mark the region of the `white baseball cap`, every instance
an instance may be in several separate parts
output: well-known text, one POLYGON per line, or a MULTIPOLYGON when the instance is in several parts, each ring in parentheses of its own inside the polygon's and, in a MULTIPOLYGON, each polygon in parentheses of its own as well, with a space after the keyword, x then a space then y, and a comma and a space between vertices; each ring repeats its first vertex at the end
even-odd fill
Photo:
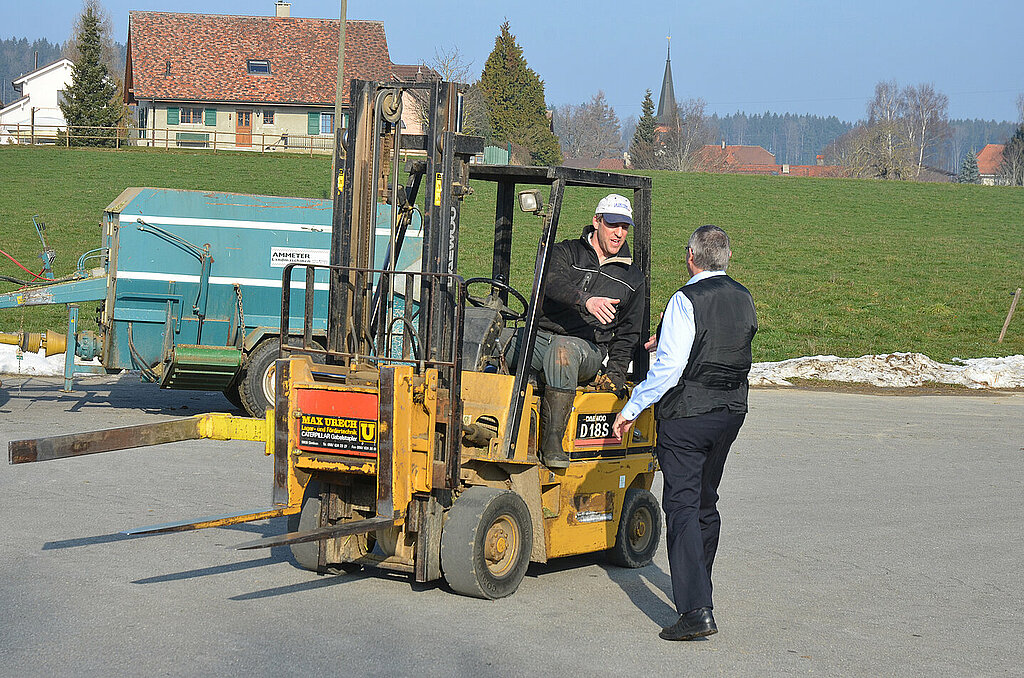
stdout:
POLYGON ((606 223, 627 223, 632 226, 634 223, 632 217, 632 209, 630 201, 623 196, 616 194, 610 194, 599 202, 595 214, 601 215, 606 223))

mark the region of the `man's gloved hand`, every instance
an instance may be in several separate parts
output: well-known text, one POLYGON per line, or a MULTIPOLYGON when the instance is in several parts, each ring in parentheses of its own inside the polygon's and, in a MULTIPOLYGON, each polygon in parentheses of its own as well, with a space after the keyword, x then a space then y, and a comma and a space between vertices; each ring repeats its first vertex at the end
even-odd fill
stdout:
POLYGON ((600 390, 615 393, 618 398, 625 399, 629 396, 625 384, 625 379, 623 375, 613 372, 599 374, 594 380, 593 385, 600 390))

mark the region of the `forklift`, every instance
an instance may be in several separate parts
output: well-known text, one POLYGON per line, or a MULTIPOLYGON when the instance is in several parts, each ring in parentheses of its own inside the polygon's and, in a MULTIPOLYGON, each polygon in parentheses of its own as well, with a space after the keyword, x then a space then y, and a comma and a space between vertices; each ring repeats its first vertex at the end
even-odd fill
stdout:
MULTIPOLYGON (((461 134, 462 97, 458 85, 438 82, 405 84, 352 81, 352 109, 345 145, 336 143, 331 264, 291 263, 283 269, 280 355, 275 366, 275 403, 263 421, 212 413, 176 422, 10 443, 11 463, 38 461, 184 439, 206 438, 263 440, 273 463, 273 506, 268 510, 132 530, 131 534, 185 530, 288 515, 288 533, 238 545, 241 550, 288 545, 298 566, 319 573, 351 572, 367 566, 409 574, 417 583, 443 579, 458 594, 489 600, 514 594, 530 563, 599 551, 623 567, 643 567, 651 561, 661 535, 660 508, 650 490, 657 468, 653 411, 644 411, 621 441, 611 435, 612 421, 626 401, 595 386, 578 387, 562 446, 571 458, 567 469, 548 469, 538 459, 540 397, 530 369, 549 258, 567 189, 579 187, 633 192, 634 218, 632 253, 648 284, 642 337, 649 335, 652 180, 648 177, 560 167, 491 166, 472 163, 483 150, 483 139, 461 134), (480 182, 496 183, 491 277, 460 276, 459 241, 463 202, 480 182), (530 293, 512 287, 512 234, 537 232, 528 225, 512 229, 516 207, 540 227, 530 293), (424 135, 405 134, 400 114, 407 94, 428 103, 424 135), (326 343, 315 332, 313 290, 326 278, 329 282, 326 343), (381 203, 391 205, 384 257, 375 251, 385 240, 375 215, 381 203), (420 233, 409 235, 414 211, 421 210, 420 233), (420 256, 401 256, 410 242, 421 248, 420 256), (293 325, 301 307, 304 319, 301 333, 293 325)), ((647 373, 649 355, 637 345, 628 378, 634 384, 647 373)))

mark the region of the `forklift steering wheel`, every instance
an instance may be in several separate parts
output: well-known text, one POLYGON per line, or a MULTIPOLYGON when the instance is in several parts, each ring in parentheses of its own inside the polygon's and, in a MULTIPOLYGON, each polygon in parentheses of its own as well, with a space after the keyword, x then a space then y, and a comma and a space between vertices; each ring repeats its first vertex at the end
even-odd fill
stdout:
POLYGON ((525 318, 529 304, 526 298, 519 292, 506 283, 492 278, 477 277, 464 280, 466 289, 473 284, 488 284, 491 288, 491 294, 485 297, 472 296, 467 293, 467 301, 475 307, 484 307, 496 309, 505 320, 519 321, 525 318), (502 303, 496 293, 498 291, 504 291, 513 296, 522 306, 523 310, 518 313, 502 303))

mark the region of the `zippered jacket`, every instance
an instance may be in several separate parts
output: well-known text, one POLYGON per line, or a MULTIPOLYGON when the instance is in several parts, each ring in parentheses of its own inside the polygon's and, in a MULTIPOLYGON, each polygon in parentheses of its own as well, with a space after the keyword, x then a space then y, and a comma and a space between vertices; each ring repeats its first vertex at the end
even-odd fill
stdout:
POLYGON ((633 262, 627 243, 623 243, 619 252, 599 265, 597 254, 589 239, 595 228, 589 224, 579 239, 561 241, 553 246, 544 287, 544 299, 538 324, 540 329, 551 333, 578 337, 593 342, 604 351, 608 359, 606 371, 612 377, 623 381, 635 350, 641 339, 645 294, 645 282, 643 274, 633 262), (603 324, 585 309, 585 302, 593 296, 602 296, 620 300, 616 307, 615 319, 611 323, 603 324))

